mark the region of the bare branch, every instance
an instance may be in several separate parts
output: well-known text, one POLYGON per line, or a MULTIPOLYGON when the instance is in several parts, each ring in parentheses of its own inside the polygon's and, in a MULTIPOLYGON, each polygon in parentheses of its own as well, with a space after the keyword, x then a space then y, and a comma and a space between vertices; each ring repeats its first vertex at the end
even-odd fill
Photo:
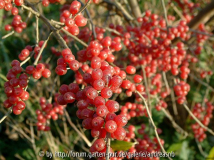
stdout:
POLYGON ((106 151, 106 160, 109 160, 110 159, 110 155, 109 152, 110 154, 110 149, 111 137, 110 133, 107 133, 107 138, 106 151))
POLYGON ((133 15, 134 13, 135 18, 137 18, 141 17, 141 11, 137 0, 128 0, 129 4, 130 4, 130 8, 131 8, 133 15))
POLYGON ((39 40, 39 19, 36 15, 36 43, 38 46, 39 40))
POLYGON ((195 116, 191 111, 186 104, 183 104, 184 107, 187 111, 198 124, 207 131, 213 135, 214 135, 214 132, 210 129, 201 123, 201 121, 196 117, 195 116))
POLYGON ((44 42, 38 54, 34 63, 35 67, 36 66, 43 51, 49 39, 52 34, 52 32, 51 32, 48 37, 44 42))
POLYGON ((188 135, 188 133, 181 128, 174 120, 172 116, 171 116, 169 112, 166 111, 166 109, 162 108, 162 110, 167 117, 168 117, 171 122, 173 126, 177 131, 183 135, 185 136, 183 137, 187 137, 188 135))
POLYGON ((67 31, 63 28, 62 27, 62 31, 67 35, 71 37, 75 40, 82 44, 83 46, 88 47, 88 45, 77 37, 73 35, 67 31))
POLYGON ((11 32, 3 36, 2 39, 6 39, 7 38, 15 33, 14 31, 11 32))
MULTIPOLYGON (((78 14, 79 16, 79 13, 83 12, 87 7, 91 1, 92 0, 88 0, 88 2, 84 5, 86 6, 83 6, 79 12, 72 17, 74 19, 75 19, 78 14)), ((70 15, 72 16, 72 14, 70 15)))
POLYGON ((5 115, 1 118, 0 123, 1 124, 7 117, 11 112, 12 114, 12 106, 5 115))
POLYGON ((91 144, 91 143, 84 134, 79 131, 75 125, 75 123, 74 125, 70 118, 68 113, 65 109, 65 115, 68 121, 68 122, 72 128, 76 131, 85 142, 90 148, 91 144))
MULTIPOLYGON (((152 118, 151 114, 149 110, 148 105, 145 99, 141 94, 140 92, 136 91, 136 92, 140 97, 143 101, 144 102, 147 113, 150 120, 154 129, 156 137, 161 148, 164 153, 166 153, 166 152, 162 144, 161 143, 157 130, 156 126, 152 118)), ((172 160, 169 156, 168 158, 171 160, 172 160)))

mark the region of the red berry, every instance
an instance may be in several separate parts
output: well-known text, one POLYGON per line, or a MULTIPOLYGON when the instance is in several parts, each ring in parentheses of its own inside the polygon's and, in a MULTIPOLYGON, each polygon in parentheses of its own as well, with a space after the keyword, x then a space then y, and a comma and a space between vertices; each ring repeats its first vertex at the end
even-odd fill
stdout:
POLYGON ((105 143, 104 139, 97 139, 94 143, 93 145, 96 151, 100 151, 104 149, 105 147, 105 143))
POLYGON ((117 124, 118 127, 122 127, 126 125, 128 121, 127 117, 123 115, 117 115, 114 120, 117 124))
POLYGON ((51 71, 48 69, 44 69, 44 71, 42 71, 42 76, 46 78, 49 78, 51 75, 51 71))
POLYGON ((135 74, 136 72, 136 68, 133 66, 130 65, 126 67, 126 72, 129 74, 135 74))
POLYGON ((110 98, 111 97, 113 93, 111 89, 107 87, 106 87, 102 89, 101 92, 101 96, 104 98, 110 98))
POLYGON ((108 100, 105 105, 106 105, 106 106, 108 109, 110 113, 117 112, 119 109, 119 103, 113 100, 108 100))
POLYGON ((73 103, 75 100, 75 94, 71 92, 68 92, 64 94, 64 100, 68 103, 73 103))
POLYGON ((108 112, 108 108, 104 105, 101 105, 97 107, 96 110, 96 114, 101 117, 105 117, 106 116, 108 112))
POLYGON ((117 125, 115 121, 111 120, 110 120, 106 122, 105 125, 105 130, 110 133, 112 133, 116 131, 117 127, 117 125))
POLYGON ((93 118, 92 121, 92 127, 96 129, 100 129, 103 125, 104 123, 104 119, 103 118, 98 116, 98 117, 93 118))
POLYGON ((21 6, 22 5, 24 1, 22 0, 14 0, 14 2, 17 6, 21 6))
POLYGON ((118 128, 117 129, 114 133, 113 133, 115 138, 120 141, 124 140, 124 139, 126 136, 126 132, 124 128, 120 127, 118 128))

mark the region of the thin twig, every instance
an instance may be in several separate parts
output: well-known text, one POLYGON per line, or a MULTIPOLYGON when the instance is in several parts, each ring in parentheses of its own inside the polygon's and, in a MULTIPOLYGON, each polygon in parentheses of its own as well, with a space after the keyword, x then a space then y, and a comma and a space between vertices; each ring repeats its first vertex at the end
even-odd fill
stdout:
POLYGON ((11 112, 12 114, 12 106, 5 115, 1 118, 0 123, 1 124, 7 117, 11 112))
POLYGON ((148 85, 146 74, 144 66, 141 66, 141 67, 143 74, 143 78, 145 83, 146 93, 148 97, 148 105, 151 113, 150 99, 150 95, 148 85))
POLYGON ((214 135, 214 132, 210 129, 201 123, 201 121, 196 117, 195 116, 190 110, 186 104, 183 104, 184 107, 187 111, 198 124, 207 131, 213 135, 214 135))
POLYGON ((73 35, 67 31, 63 28, 62 27, 62 31, 67 35, 71 37, 75 40, 82 44, 83 46, 88 47, 88 45, 77 37, 73 35))
POLYGON ((29 13, 25 21, 27 23, 30 18, 32 14, 32 12, 29 12, 29 13))
POLYGON ((198 141, 199 140, 195 139, 197 145, 200 152, 203 157, 204 155, 204 158, 208 156, 207 155, 203 150, 202 147, 198 141))
MULTIPOLYGON (((166 153, 166 152, 160 140, 157 130, 156 126, 154 122, 150 113, 148 105, 145 99, 141 94, 140 92, 136 91, 136 92, 140 97, 143 101, 144 102, 147 113, 150 120, 154 129, 156 137, 161 148, 164 153, 166 153)), ((168 158, 171 160, 172 160, 169 156, 168 158)))
POLYGON ((197 81, 208 88, 213 92, 214 92, 214 88, 212 87, 208 84, 202 81, 192 74, 189 75, 192 77, 197 81))
POLYGON ((174 4, 175 3, 170 3, 170 4, 175 11, 180 17, 180 18, 185 20, 185 18, 180 11, 174 4))
MULTIPOLYGON (((10 107, 7 113, 1 118, 0 123, 0 124, 7 118, 10 113, 12 113, 12 108, 14 107, 10 107)), ((26 91, 28 87, 27 85, 24 90, 26 91)))
MULTIPOLYGON (((72 17, 73 19, 75 19, 77 15, 78 15, 85 10, 91 1, 92 0, 88 0, 88 2, 84 5, 86 6, 83 6, 79 12, 72 17)), ((72 14, 70 15, 72 16, 72 14)))
POLYGON ((110 149, 111 137, 110 133, 107 133, 107 138, 106 151, 106 160, 109 160, 110 159, 110 155, 109 152, 110 154, 110 149))
POLYGON ((167 117, 168 117, 172 124, 175 129, 179 132, 185 136, 183 137, 187 137, 188 135, 188 133, 181 128, 174 120, 172 116, 171 116, 169 112, 167 112, 167 110, 163 108, 162 109, 162 110, 167 117))
POLYGON ((126 17, 130 20, 131 20, 135 19, 128 13, 130 12, 127 12, 125 8, 117 1, 114 1, 116 7, 121 10, 125 17, 126 17))
POLYGON ((2 39, 5 39, 10 36, 14 34, 16 32, 13 31, 3 36, 2 39))
POLYGON ((39 40, 39 19, 36 15, 36 43, 38 46, 39 40))
POLYGON ((166 73, 164 72, 162 73, 164 81, 164 82, 166 86, 167 90, 167 92, 171 92, 170 93, 172 101, 173 109, 175 115, 178 115, 177 106, 176 106, 174 93, 171 91, 170 90, 170 88, 167 80, 166 73))
POLYGON ((44 42, 38 54, 34 63, 35 67, 36 66, 43 51, 49 39, 52 34, 52 32, 51 32, 48 37, 44 42))
POLYGON ((34 51, 30 56, 20 63, 20 66, 24 65, 26 63, 31 59, 34 54, 34 51))
MULTIPOLYGON (((89 12, 87 8, 86 7, 85 11, 91 24, 93 36, 94 36, 94 39, 96 39, 95 25, 94 24, 91 17, 89 12)), ((83 5, 84 5, 82 1, 81 0, 77 0, 83 5)))
POLYGON ((135 18, 137 18, 141 17, 141 12, 140 7, 137 0, 130 0, 128 1, 132 12, 134 14, 135 18))
POLYGON ((70 125, 81 137, 89 147, 91 146, 91 142, 88 140, 86 136, 79 131, 75 125, 75 123, 74 125, 70 118, 68 113, 65 109, 65 115, 68 121, 68 122, 70 125))
POLYGON ((161 0, 161 2, 164 12, 165 21, 166 21, 167 31, 169 34, 169 27, 168 29, 169 23, 168 22, 167 13, 164 0, 161 0))
POLYGON ((31 135, 31 139, 32 147, 35 153, 37 160, 41 160, 40 159, 38 156, 38 151, 35 144, 34 132, 32 123, 30 121, 30 127, 31 135))

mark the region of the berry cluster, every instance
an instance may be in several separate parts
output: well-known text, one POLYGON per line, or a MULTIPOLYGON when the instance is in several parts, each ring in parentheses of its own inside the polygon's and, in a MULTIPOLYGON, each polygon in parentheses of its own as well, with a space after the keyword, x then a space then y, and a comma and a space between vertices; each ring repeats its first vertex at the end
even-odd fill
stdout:
POLYGON ((203 79, 208 76, 214 75, 213 74, 213 72, 211 71, 203 71, 200 73, 200 77, 203 79))
POLYGON ((58 119, 58 115, 63 115, 63 109, 67 106, 59 105, 57 102, 58 93, 57 95, 56 93, 54 100, 56 101, 52 104, 50 103, 43 97, 40 98, 40 102, 41 110, 38 110, 36 111, 37 117, 38 122, 36 124, 39 131, 49 131, 50 129, 50 127, 48 125, 47 120, 52 119, 52 120, 56 120, 58 119))
MULTIPOLYGON (((208 126, 209 123, 211 118, 212 118, 212 113, 214 109, 214 107, 210 102, 206 102, 206 106, 207 106, 206 110, 205 110, 200 103, 196 103, 193 109, 193 111, 192 111, 195 116, 196 117, 206 126, 208 126), (205 116, 202 115, 205 114, 205 116)), ((195 123, 191 125, 192 129, 194 133, 195 138, 198 139, 199 142, 202 142, 206 137, 205 131, 206 131, 205 129, 201 127, 198 123, 195 123)))
MULTIPOLYGON (((25 47, 26 48, 22 50, 18 57, 19 57, 20 60, 23 61, 27 59, 30 55, 30 52, 33 52, 34 54, 34 59, 36 59, 44 43, 44 41, 39 41, 38 45, 37 45, 34 47, 33 47, 29 45, 25 47)), ((42 58, 42 55, 40 55, 39 60, 43 59, 42 58)))
POLYGON ((64 28, 69 32, 74 35, 78 35, 79 33, 79 27, 84 27, 87 23, 87 19, 80 13, 77 15, 76 15, 79 11, 81 7, 81 3, 75 0, 75 1, 72 2, 70 6, 69 11, 68 9, 64 9, 61 15, 60 16, 60 22, 65 23, 65 27, 64 28))
POLYGON ((7 77, 8 81, 4 83, 4 90, 8 98, 4 101, 4 107, 7 108, 13 107, 12 109, 14 114, 19 115, 25 109, 25 105, 24 101, 28 100, 29 96, 29 93, 24 89, 27 87, 28 83, 28 75, 24 73, 22 73, 23 71, 22 67, 20 66, 20 62, 16 60, 13 60, 11 64, 12 68, 9 71, 6 77, 7 77))
POLYGON ((179 104, 183 104, 186 100, 186 96, 190 90, 190 88, 189 84, 185 83, 187 82, 181 81, 179 83, 174 86, 174 90, 177 97, 178 95, 177 103, 179 104))
MULTIPOLYGON (((138 133, 144 136, 143 137, 141 140, 141 138, 137 138, 138 144, 135 145, 135 149, 133 149, 134 151, 138 153, 143 152, 153 153, 154 152, 160 152, 161 150, 161 148, 156 137, 155 137, 152 139, 150 139, 149 134, 148 136, 145 132, 145 128, 146 128, 145 124, 142 124, 140 129, 138 129, 138 133)), ((148 158, 150 157, 146 158, 149 160, 159 160, 159 157, 155 157, 151 158, 152 157, 148 158)), ((158 134, 161 134, 161 129, 157 129, 158 134)), ((162 145, 164 145, 164 140, 160 139, 162 145)), ((141 157, 141 159, 145 159, 143 158, 141 157)))
POLYGON ((13 18, 13 20, 10 26, 10 24, 5 25, 5 30, 8 31, 12 30, 13 27, 14 31, 18 32, 16 33, 21 33, 23 29, 25 29, 27 26, 26 22, 23 22, 21 16, 14 13, 15 15, 13 18))
POLYGON ((46 68, 45 64, 41 63, 37 64, 36 68, 32 65, 27 66, 25 70, 26 73, 33 76, 33 78, 38 80, 39 79, 43 76, 45 78, 49 78, 51 75, 51 71, 47 68, 46 68))
POLYGON ((57 56, 61 56, 61 52, 58 51, 55 47, 51 47, 51 51, 53 55, 57 56))
MULTIPOLYGON (((186 18, 191 19, 187 17, 189 17, 189 14, 187 13, 193 13, 194 9, 198 8, 200 5, 199 3, 194 3, 190 1, 186 0, 181 0, 183 1, 179 0, 172 0, 176 2, 177 2, 178 6, 182 9, 183 13, 183 14, 185 17, 186 18)), ((172 3, 174 2, 169 2, 172 3)))
POLYGON ((160 111, 163 107, 165 110, 168 106, 166 102, 162 100, 161 99, 158 103, 158 105, 157 103, 155 107, 157 111, 160 111))
MULTIPOLYGON (((12 11, 10 12, 14 15, 17 15, 18 13, 18 9, 15 7, 13 7, 12 2, 14 1, 10 0, 0 0, 0 9, 4 9, 6 11, 12 11)), ((14 0, 15 5, 17 6, 21 6, 23 4, 23 0, 14 0)))
POLYGON ((129 121, 131 118, 143 116, 148 114, 147 113, 145 107, 141 104, 139 104, 127 102, 124 106, 121 107, 121 113, 119 113, 126 116, 129 121))
POLYGON ((57 62, 57 66, 55 70, 55 72, 59 75, 65 75, 67 72, 67 65, 69 65, 70 69, 74 71, 77 71, 79 69, 80 65, 81 64, 77 61, 69 48, 64 49, 61 53, 61 54, 63 57, 58 59, 57 62))

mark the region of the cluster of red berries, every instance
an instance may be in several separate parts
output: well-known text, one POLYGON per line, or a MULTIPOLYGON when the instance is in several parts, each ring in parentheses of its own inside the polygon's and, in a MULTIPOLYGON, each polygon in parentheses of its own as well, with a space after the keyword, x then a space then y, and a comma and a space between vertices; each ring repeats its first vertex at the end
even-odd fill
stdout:
MULTIPOLYGON (((196 103, 192 111, 192 112, 195 116, 196 117, 200 120, 201 120, 202 124, 206 126, 208 126, 209 123, 211 118, 212 118, 212 113, 214 109, 214 107, 210 102, 206 102, 206 107, 207 105, 206 111, 205 109, 200 103, 196 103), (204 116, 202 115, 205 114, 204 116)), ((191 125, 192 129, 194 133, 195 138, 198 139, 199 142, 202 142, 206 137, 206 133, 205 135, 206 129, 202 128, 198 123, 195 123, 191 125)))
MULTIPOLYGON (((10 12, 14 15, 17 15, 18 13, 18 9, 15 7, 13 7, 12 2, 14 1, 10 0, 0 0, 0 9, 4 9, 6 11, 12 11, 10 12)), ((17 6, 21 6, 23 4, 23 0, 14 0, 15 5, 17 6)))
POLYGON ((26 73, 30 75, 32 75, 33 78, 38 80, 39 79, 43 76, 45 78, 49 78, 51 75, 51 71, 47 68, 46 68, 45 64, 41 63, 39 63, 39 65, 38 63, 36 67, 35 67, 32 65, 27 66, 25 70, 26 73))
MULTIPOLYGON (((19 57, 20 60, 23 61, 27 59, 30 55, 30 52, 34 52, 34 59, 36 59, 39 53, 41 48, 42 48, 44 41, 39 41, 38 45, 37 45, 34 47, 33 47, 29 45, 26 46, 25 49, 22 50, 18 57, 19 57)), ((40 55, 39 60, 43 59, 42 58, 42 55, 40 55)))
POLYGON ((5 94, 6 94, 8 98, 4 101, 4 106, 5 108, 9 108, 12 107, 13 113, 17 115, 21 114, 21 112, 25 109, 26 105, 25 105, 24 101, 28 100, 29 96, 29 93, 24 89, 27 87, 28 83, 28 75, 24 73, 22 73, 23 71, 22 67, 20 66, 20 62, 16 60, 13 60, 11 64, 12 68, 9 71, 6 77, 7 77, 8 81, 6 83, 5 81, 4 88, 5 94))
POLYGON ((74 56, 69 48, 64 49, 61 53, 61 54, 63 57, 58 59, 57 62, 57 66, 55 70, 55 72, 59 75, 65 75, 67 72, 67 65, 69 65, 69 68, 74 71, 77 71, 79 69, 80 65, 80 64, 76 59, 75 61, 75 56, 74 56))
POLYGON ((174 0, 169 3, 173 3, 173 1, 177 2, 178 5, 182 10, 184 17, 187 18, 189 14, 187 13, 193 13, 194 10, 200 6, 200 3, 193 3, 192 1, 186 0, 174 0))
POLYGON ((51 50, 52 54, 58 57, 59 56, 61 56, 61 52, 56 49, 55 47, 51 47, 51 50))
POLYGON ((12 30, 13 27, 14 31, 18 32, 16 33, 21 33, 23 29, 25 29, 27 26, 26 22, 23 22, 21 16, 19 15, 15 15, 13 18, 13 20, 10 26, 10 24, 5 25, 5 30, 8 31, 12 30))
MULTIPOLYGON (((147 135, 145 130, 146 128, 145 124, 142 124, 140 129, 138 129, 138 133, 144 136, 142 137, 144 138, 137 138, 138 144, 136 144, 134 149, 133 150, 137 153, 146 152, 150 153, 159 152, 161 151, 161 148, 156 137, 155 137, 152 139, 147 135)), ((152 160, 158 160, 161 158, 157 157, 148 157, 145 159, 152 160)), ((141 157, 136 157, 135 159, 143 160, 146 158, 141 157)), ((157 129, 158 134, 161 134, 162 132, 162 130, 161 129, 157 129)), ((164 140, 162 139, 160 139, 161 144, 164 145, 164 140)))
POLYGON ((121 113, 119 113, 127 117, 128 120, 132 119, 131 118, 143 116, 148 114, 147 113, 145 107, 141 104, 139 104, 127 102, 124 106, 121 107, 121 113))
POLYGON ((72 2, 70 6, 69 10, 65 8, 64 9, 61 15, 60 16, 60 22, 65 23, 65 27, 64 28, 69 32, 74 35, 78 35, 79 33, 79 27, 84 27, 87 23, 87 19, 80 13, 77 15, 76 15, 79 11, 81 7, 81 3, 75 0, 75 1, 72 2))
MULTIPOLYGON (((154 87, 154 89, 151 88, 150 90, 150 94, 152 95, 156 95, 156 94, 161 92, 162 84, 161 77, 162 79, 161 74, 157 74, 152 78, 151 85, 155 86, 154 87)), ((165 91, 164 93, 169 93, 166 95, 163 96, 167 96, 170 92, 165 91)))
POLYGON ((166 102, 162 100, 161 99, 158 103, 158 105, 157 103, 155 107, 157 111, 160 111, 163 107, 165 110, 168 106, 166 102))
POLYGON ((200 73, 200 77, 203 79, 208 76, 214 75, 213 74, 213 72, 211 71, 203 71, 200 73))
POLYGON ((177 97, 178 95, 177 102, 179 104, 183 104, 186 100, 186 96, 190 90, 190 88, 189 84, 185 83, 187 82, 181 81, 174 86, 174 91, 176 95, 177 97))
POLYGON ((49 128, 47 120, 52 119, 52 120, 56 120, 58 119, 58 115, 63 115, 63 109, 67 106, 59 105, 57 102, 57 100, 58 94, 55 94, 55 99, 54 97, 55 102, 52 104, 50 103, 43 97, 40 98, 40 102, 41 110, 37 110, 36 112, 37 116, 37 120, 38 122, 36 123, 37 127, 38 130, 41 131, 48 131, 50 130, 50 126, 49 128))

